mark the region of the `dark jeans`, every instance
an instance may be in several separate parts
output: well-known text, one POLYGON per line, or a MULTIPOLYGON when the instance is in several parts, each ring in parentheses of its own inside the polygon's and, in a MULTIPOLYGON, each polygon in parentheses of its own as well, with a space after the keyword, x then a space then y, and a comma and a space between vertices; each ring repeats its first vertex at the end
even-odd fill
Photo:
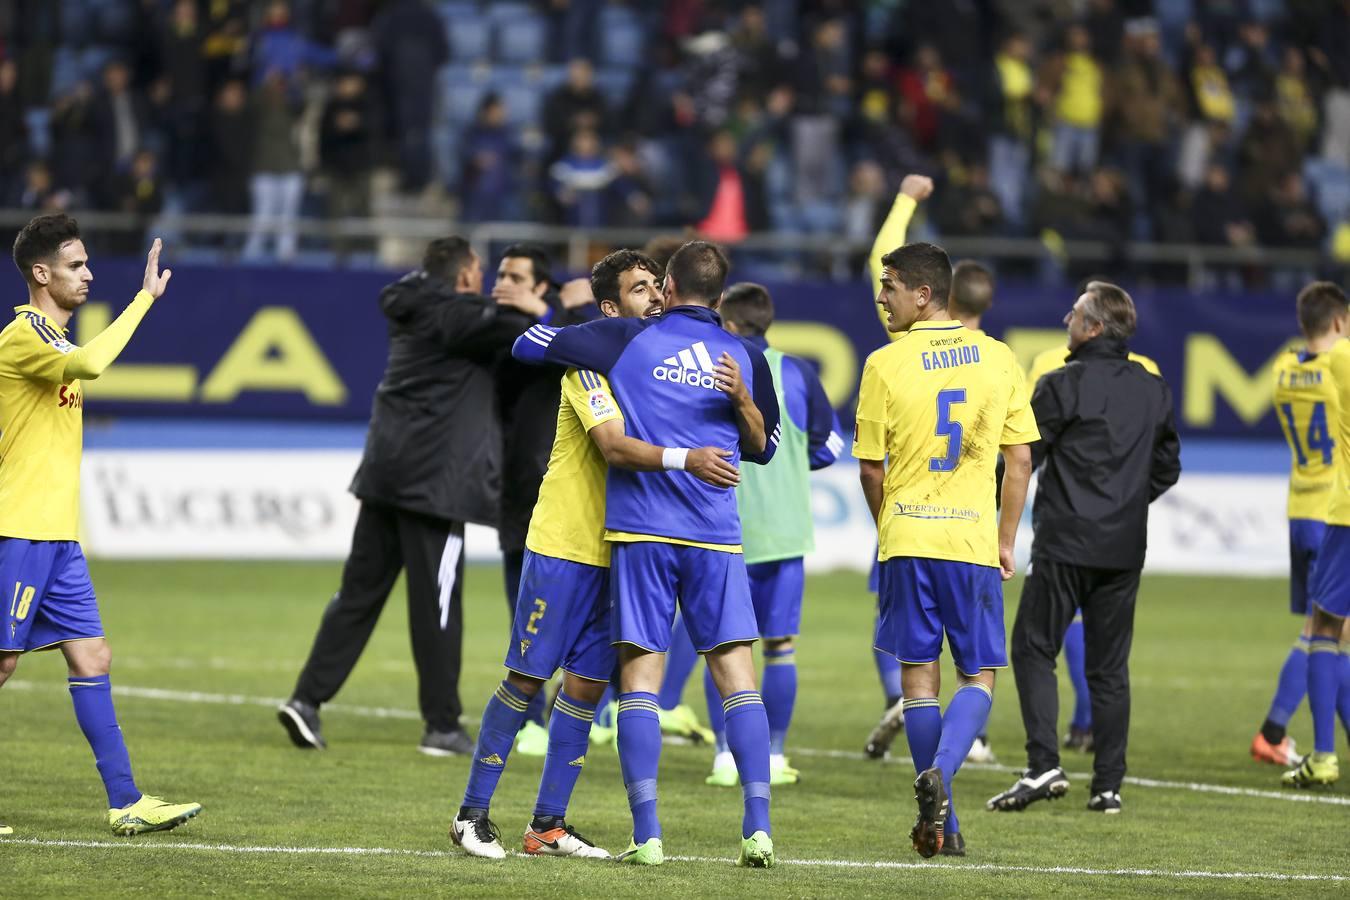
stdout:
POLYGON ((347 679, 366 645, 400 571, 406 569, 409 628, 419 683, 419 707, 429 730, 443 732, 458 729, 462 708, 458 689, 462 651, 462 591, 464 576, 463 523, 425 516, 363 501, 354 531, 351 551, 345 563, 340 587, 325 610, 308 659, 298 679, 293 696, 315 705, 330 701, 347 679))
POLYGON ((1128 664, 1140 570, 1113 570, 1084 567, 1042 559, 1033 559, 1022 593, 1012 635, 1011 656, 1027 737, 1028 769, 1035 775, 1060 765, 1057 730, 1058 714, 1058 688, 1054 664, 1074 615, 1081 606, 1084 626, 1086 675, 1091 699, 1095 753, 1092 792, 1118 791, 1125 774, 1130 705, 1128 664))

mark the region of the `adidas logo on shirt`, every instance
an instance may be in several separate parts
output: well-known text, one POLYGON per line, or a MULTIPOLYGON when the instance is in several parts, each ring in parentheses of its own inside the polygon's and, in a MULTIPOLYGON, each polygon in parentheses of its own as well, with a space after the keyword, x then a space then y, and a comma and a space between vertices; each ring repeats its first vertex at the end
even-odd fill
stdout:
POLYGON ((703 341, 696 341, 690 347, 680 350, 676 355, 663 359, 663 365, 654 366, 653 375, 658 381, 716 390, 716 383, 713 377, 714 365, 711 357, 703 341))

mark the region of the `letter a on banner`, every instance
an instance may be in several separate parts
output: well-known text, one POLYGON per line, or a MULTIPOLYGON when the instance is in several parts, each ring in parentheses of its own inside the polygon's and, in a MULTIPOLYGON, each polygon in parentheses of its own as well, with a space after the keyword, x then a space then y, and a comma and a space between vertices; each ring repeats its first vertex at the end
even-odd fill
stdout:
POLYGON ((200 396, 203 401, 215 403, 230 403, 245 391, 260 391, 276 393, 301 393, 314 405, 336 406, 346 402, 347 390, 297 313, 288 307, 262 307, 252 318, 202 385, 200 396))

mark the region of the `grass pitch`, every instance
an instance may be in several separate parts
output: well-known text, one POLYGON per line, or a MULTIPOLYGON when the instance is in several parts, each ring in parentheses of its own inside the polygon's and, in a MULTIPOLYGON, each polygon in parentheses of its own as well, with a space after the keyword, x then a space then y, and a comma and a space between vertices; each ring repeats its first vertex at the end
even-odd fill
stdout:
MULTIPOLYGON (((466 781, 467 759, 431 759, 414 751, 421 732, 400 586, 357 669, 323 720, 329 751, 296 751, 277 723, 271 706, 288 695, 339 572, 335 564, 103 563, 93 572, 114 654, 114 687, 139 786, 152 794, 204 803, 204 814, 173 833, 118 840, 107 831, 102 788, 72 714, 59 654, 28 656, 0 697, 1 819, 17 832, 0 840, 1 894, 14 897, 161 894, 405 896, 470 892, 472 896, 872 896, 934 892, 950 896, 1346 894, 1350 796, 1345 785, 1313 795, 1280 791, 1278 769, 1251 763, 1245 750, 1270 701, 1274 678, 1299 624, 1286 613, 1285 584, 1274 580, 1152 577, 1143 582, 1132 662, 1134 698, 1129 770, 1122 816, 1087 813, 1087 778, 1076 778, 1067 799, 1018 814, 986 813, 982 802, 1011 783, 1023 741, 1011 673, 1001 675, 990 728, 1002 768, 968 767, 956 779, 956 803, 970 854, 963 860, 921 861, 907 843, 914 812, 908 761, 864 762, 859 751, 882 706, 870 651, 872 601, 858 575, 812 577, 799 649, 800 693, 788 753, 804 774, 801 785, 774 790, 774 825, 779 867, 769 871, 737 870, 740 793, 703 785, 712 755, 702 747, 666 746, 662 761, 660 798, 668 865, 648 871, 585 861, 513 858, 495 864, 455 854, 445 833, 466 781)), ((475 721, 501 672, 507 617, 498 570, 478 566, 468 572, 463 700, 475 721)), ((615 753, 593 748, 568 819, 611 852, 627 845, 630 819, 615 753)), ((517 756, 511 760, 492 812, 510 846, 528 821, 542 762, 517 756)), ((1306 705, 1291 724, 1291 734, 1310 743, 1306 705)), ((701 710, 702 687, 695 677, 685 698, 701 710)), ((1089 758, 1067 756, 1070 772, 1087 773, 1089 758)), ((1018 589, 1008 590, 1009 623, 1018 589)))

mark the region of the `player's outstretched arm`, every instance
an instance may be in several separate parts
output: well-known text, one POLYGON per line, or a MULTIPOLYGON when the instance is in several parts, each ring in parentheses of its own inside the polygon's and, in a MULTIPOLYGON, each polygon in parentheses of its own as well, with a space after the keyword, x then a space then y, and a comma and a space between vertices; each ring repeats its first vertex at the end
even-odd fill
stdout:
MULTIPOLYGON (((878 232, 869 257, 869 272, 872 284, 872 294, 874 301, 881 291, 882 257, 905 243, 908 226, 919 203, 931 195, 934 188, 933 180, 926 176, 911 174, 904 177, 892 207, 878 232)), ((889 334, 890 339, 894 340, 899 335, 889 334)), ((882 317, 882 322, 885 326, 884 314, 879 313, 882 317)))
POLYGON ((1019 444, 1001 447, 1002 455, 1005 462, 1005 470, 1002 487, 998 529, 999 533, 999 556, 1002 579, 1007 582, 1015 575, 1014 551, 1016 534, 1024 507, 1032 470, 1032 458, 1030 445, 1019 444))
POLYGON ((63 375, 64 382, 96 379, 113 363, 123 350, 153 302, 165 292, 172 274, 168 268, 160 272, 159 257, 162 246, 161 240, 156 238, 149 252, 141 290, 121 314, 102 332, 83 347, 74 349, 67 355, 63 375))
POLYGON ((590 428, 589 434, 610 466, 635 471, 683 470, 711 485, 724 488, 733 488, 739 484, 739 471, 728 461, 733 453, 722 448, 706 447, 692 449, 659 447, 626 435, 622 420, 612 420, 590 428))

